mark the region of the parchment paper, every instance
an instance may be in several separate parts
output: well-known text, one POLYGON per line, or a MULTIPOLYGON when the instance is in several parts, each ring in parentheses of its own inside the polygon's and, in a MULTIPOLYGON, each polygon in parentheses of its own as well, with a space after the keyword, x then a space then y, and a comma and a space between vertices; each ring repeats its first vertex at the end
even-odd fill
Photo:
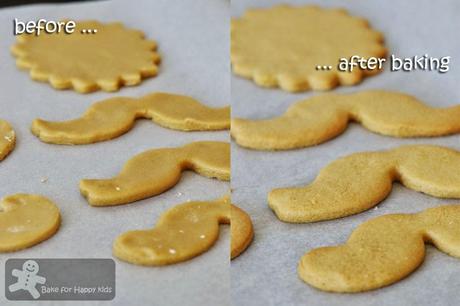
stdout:
MULTIPOLYGON (((406 213, 415 212, 442 204, 460 202, 455 200, 439 199, 416 192, 395 184, 391 195, 374 209, 357 215, 337 220, 307 224, 289 224, 279 221, 267 205, 267 194, 273 188, 287 186, 300 186, 310 183, 316 176, 320 169, 338 157, 361 151, 386 149, 405 144, 438 144, 460 149, 460 135, 430 139, 398 139, 374 134, 356 124, 351 124, 343 135, 321 145, 304 149, 280 152, 268 152, 248 150, 232 144, 232 175, 233 201, 251 214, 255 228, 255 240, 248 250, 231 264, 231 292, 233 305, 355 305, 460 305, 460 260, 449 256, 432 247, 427 247, 426 260, 418 270, 405 279, 386 288, 358 294, 341 294, 327 293, 314 289, 300 280, 297 275, 297 265, 302 255, 313 248, 344 243, 353 230, 365 220, 388 213, 406 213)), ((426 71, 410 72, 386 72, 367 79, 359 86, 338 88, 335 92, 351 92, 359 90, 379 88, 400 91, 414 95, 430 105, 444 107, 460 103, 459 79, 460 43, 458 38, 460 6, 458 1, 370 1, 361 0, 357 1, 284 1, 298 4, 314 3, 329 7, 345 7, 353 14, 369 19, 373 27, 383 32, 389 52, 401 57, 427 54, 434 57, 451 56, 450 71, 444 74, 426 71)), ((247 118, 267 118, 281 114, 292 103, 315 94, 310 92, 292 94, 276 89, 263 89, 244 79, 232 75, 232 90, 233 116, 247 118)), ((249 7, 270 6, 280 1, 252 0, 232 0, 232 16, 239 16, 249 7)))
MULTIPOLYGON (((47 241, 24 251, 0 255, 0 305, 14 305, 18 303, 6 301, 4 293, 4 261, 9 258, 111 258, 111 245, 116 236, 128 230, 151 228, 164 210, 188 200, 214 199, 228 192, 229 183, 202 177, 192 172, 185 172, 178 185, 161 195, 131 204, 114 207, 98 208, 90 207, 78 191, 78 181, 83 178, 104 178, 116 175, 126 160, 147 149, 181 145, 198 140, 213 140, 228 141, 228 132, 182 132, 165 129, 147 120, 139 121, 129 133, 111 141, 79 146, 61 146, 42 143, 28 131, 32 120, 38 117, 51 120, 63 120, 78 117, 94 102, 114 96, 139 96, 156 91, 172 92, 191 96, 210 106, 222 106, 230 104, 228 55, 229 43, 228 34, 229 2, 222 0, 148 0, 90 2, 62 5, 55 4, 27 6, 0 10, 0 118, 8 120, 17 132, 18 143, 11 155, 0 164, 0 196, 21 192, 42 194, 53 200, 61 209, 62 225, 58 233, 47 241), (77 20, 92 19, 103 21, 121 21, 127 26, 144 31, 147 37, 158 42, 162 63, 158 77, 148 79, 136 87, 126 87, 115 93, 98 92, 84 95, 69 91, 57 91, 45 83, 38 83, 30 79, 27 72, 18 70, 8 48, 16 41, 12 34, 14 17, 24 21, 42 18, 57 20, 68 18, 77 20), (49 180, 45 183, 40 182, 44 178, 49 180)), ((229 305, 229 226, 222 226, 221 235, 216 245, 203 255, 181 264, 157 268, 141 267, 116 260, 116 299, 110 302, 39 302, 43 305, 229 305)), ((20 305, 36 305, 38 302, 21 302, 20 305)))

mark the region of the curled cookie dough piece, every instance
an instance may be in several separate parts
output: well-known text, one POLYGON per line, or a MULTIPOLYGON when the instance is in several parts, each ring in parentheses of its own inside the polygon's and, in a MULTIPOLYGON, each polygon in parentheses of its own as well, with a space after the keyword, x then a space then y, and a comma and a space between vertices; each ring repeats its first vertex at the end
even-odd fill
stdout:
POLYGON ((393 182, 397 181, 409 188, 433 196, 443 198, 460 198, 460 152, 445 147, 426 145, 408 145, 385 151, 356 153, 336 160, 323 169, 312 183, 304 187, 274 189, 269 193, 268 198, 269 205, 281 221, 299 223, 334 219, 359 213, 373 207, 386 198, 391 191, 393 182))
POLYGON ((451 256, 460 257, 460 205, 447 205, 428 209, 416 214, 396 214, 386 215, 372 219, 360 225, 351 235, 346 243, 339 246, 318 248, 307 253, 301 258, 298 268, 298 273, 301 279, 313 286, 322 290, 337 292, 357 292, 371 290, 389 285, 402 279, 411 273, 421 265, 424 259, 426 242, 432 244, 440 250, 451 256))
POLYGON ((414 97, 402 93, 379 90, 373 90, 347 94, 323 94, 295 103, 282 115, 276 118, 263 120, 232 119, 231 134, 238 144, 245 147, 261 150, 280 150, 300 148, 320 144, 342 133, 350 121, 356 121, 369 130, 380 134, 397 137, 429 137, 460 133, 460 105, 441 109, 425 105, 414 97))
POLYGON ((33 121, 31 132, 45 142, 57 144, 87 144, 112 139, 125 133, 132 128, 137 118, 148 118, 160 125, 168 128, 185 131, 198 131, 230 129, 230 107, 218 108, 210 108, 190 97, 165 93, 153 93, 137 99, 122 97, 109 99, 96 103, 89 108, 81 118, 69 121, 57 122, 46 121, 39 119, 33 121))
POLYGON ((284 90, 294 92, 309 90, 329 90, 339 85, 354 85, 360 82, 366 76, 380 72, 382 68, 370 70, 357 67, 351 72, 337 70, 340 58, 360 57, 366 60, 373 57, 376 62, 385 57, 387 51, 383 44, 383 38, 381 34, 371 29, 367 21, 358 17, 350 16, 344 9, 323 9, 316 6, 302 6, 296 7, 285 5, 279 5, 271 8, 248 9, 242 17, 232 20, 231 29, 231 60, 234 74, 253 80, 258 85, 265 87, 279 87, 284 90), (319 66, 330 66, 329 70, 316 69, 319 66))
POLYGON ((53 236, 57 231, 60 225, 60 212, 56 205, 46 198, 40 195, 24 194, 16 194, 5 197, 0 200, 0 205, 2 209, 0 213, 0 252, 8 252, 15 251, 30 247, 39 243, 53 236))
POLYGON ((103 206, 124 204, 147 198, 161 193, 171 188, 180 180, 182 171, 192 170, 201 175, 228 181, 230 177, 230 147, 228 142, 201 141, 191 143, 182 147, 174 148, 155 149, 147 151, 135 156, 126 163, 120 173, 112 179, 85 179, 80 182, 80 191, 87 198, 89 203, 94 206, 103 206))
POLYGON ((30 77, 37 81, 49 82, 55 89, 67 89, 71 88, 80 93, 86 93, 101 89, 105 91, 116 91, 122 86, 130 86, 139 84, 143 78, 151 77, 157 75, 160 56, 156 52, 157 46, 155 41, 145 39, 143 32, 126 28, 120 23, 109 23, 105 24, 95 21, 78 21, 75 30, 71 35, 64 32, 48 35, 17 35, 17 42, 11 49, 13 55, 17 58, 16 63, 19 68, 30 70, 30 77), (80 32, 87 29, 96 30, 96 34, 87 34, 80 32))
POLYGON ((253 230, 251 220, 245 212, 230 203, 230 199, 226 197, 215 201, 203 202, 189 202, 178 205, 165 212, 153 229, 145 230, 130 231, 118 236, 113 245, 113 251, 115 256, 125 261, 139 265, 158 266, 172 264, 188 260, 205 252, 217 241, 219 234, 219 224, 231 224, 231 259, 241 254, 251 242, 253 237, 253 230))
POLYGON ((5 121, 0 119, 0 161, 2 160, 14 149, 16 141, 16 136, 14 131, 8 122, 5 121))

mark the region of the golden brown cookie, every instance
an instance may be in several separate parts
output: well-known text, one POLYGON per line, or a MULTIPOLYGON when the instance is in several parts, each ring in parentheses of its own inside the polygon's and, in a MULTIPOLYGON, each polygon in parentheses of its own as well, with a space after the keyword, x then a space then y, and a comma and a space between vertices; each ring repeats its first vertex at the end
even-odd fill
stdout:
POLYGON ((381 216, 370 220, 360 225, 351 235, 345 244, 333 247, 324 247, 312 250, 303 256, 298 267, 298 273, 301 279, 320 290, 339 292, 357 292, 371 290, 392 284, 406 277, 421 265, 424 259, 425 251, 425 243, 433 244, 441 251, 451 256, 460 257, 460 205, 447 205, 428 209, 416 214, 393 214, 381 216))
POLYGON ((248 215, 243 211, 230 203, 230 199, 227 197, 213 201, 188 202, 176 206, 167 211, 162 215, 154 228, 149 230, 130 231, 118 236, 113 245, 113 251, 115 256, 125 261, 140 265, 157 266, 172 264, 188 260, 205 252, 217 241, 219 234, 219 224, 231 224, 231 258, 238 256, 246 249, 252 240, 253 234, 252 224, 248 215))
POLYGON ((196 100, 186 96, 163 93, 153 93, 137 99, 123 97, 107 99, 92 105, 81 118, 69 121, 57 122, 46 121, 39 119, 33 121, 31 132, 45 142, 57 144, 87 144, 112 139, 125 133, 131 129, 138 118, 147 118, 164 127, 185 131, 203 131, 228 129, 230 125, 230 107, 216 108, 207 107, 196 100))
POLYGON ((428 145, 408 145, 385 151, 355 153, 338 159, 322 169, 315 180, 309 185, 302 187, 273 189, 269 194, 268 199, 269 205, 274 211, 280 220, 293 223, 312 222, 339 218, 359 213, 373 207, 386 198, 391 191, 393 182, 397 181, 409 188, 433 196, 443 198, 460 198, 460 152, 444 147, 428 145))
POLYGON ((253 225, 251 220, 248 214, 244 211, 238 207, 232 204, 230 214, 231 212, 231 259, 235 258, 245 251, 251 243, 253 239, 253 225))
POLYGON ((157 74, 160 57, 156 51, 156 42, 144 39, 144 34, 139 31, 126 28, 120 23, 109 23, 105 24, 95 21, 81 21, 76 23, 75 33, 69 34, 62 32, 53 34, 29 35, 24 34, 17 36, 17 43, 11 47, 12 54, 17 58, 16 63, 19 68, 30 70, 31 78, 38 81, 49 82, 55 89, 66 89, 71 88, 80 93, 86 93, 101 89, 105 91, 116 91, 122 86, 130 86, 139 84, 143 78, 154 76, 157 74), (80 31, 88 29, 97 30, 96 34, 85 34, 80 31))
POLYGON ((16 141, 16 136, 14 131, 8 122, 5 121, 0 119, 0 161, 2 160, 14 149, 16 141))
POLYGON ((276 118, 263 120, 232 119, 231 134, 238 144, 245 147, 261 150, 280 150, 300 148, 319 144, 337 136, 343 132, 350 121, 356 121, 369 130, 380 134, 397 137, 427 137, 447 135, 460 132, 460 105, 441 109, 427 106, 414 97, 402 93, 379 90, 372 90, 348 94, 324 94, 300 101, 290 106, 284 114, 276 118))
POLYGON ((30 247, 43 241, 54 235, 58 230, 60 223, 60 212, 56 205, 46 198, 40 195, 22 194, 16 194, 5 197, 0 201, 0 205, 2 209, 0 213, 0 252, 10 252, 30 247))
POLYGON ((87 198, 89 203, 94 206, 101 206, 125 204, 150 197, 161 193, 171 188, 180 180, 182 171, 192 170, 201 175, 228 181, 230 177, 230 148, 229 143, 212 141, 201 141, 191 143, 182 147, 150 150, 137 155, 128 161, 118 175, 111 179, 85 179, 80 182, 80 191, 87 198))
POLYGON ((337 70, 340 58, 349 58, 354 55, 367 59, 373 57, 377 59, 385 57, 386 53, 382 35, 370 28, 367 21, 358 17, 350 16, 344 9, 323 9, 316 6, 299 6, 280 5, 270 8, 248 9, 242 17, 232 20, 231 29, 231 60, 234 73, 238 75, 252 80, 257 84, 264 87, 279 87, 285 90, 295 92, 311 89, 316 90, 326 90, 331 89, 338 85, 353 85, 359 83, 366 76, 377 73, 379 69, 370 70, 356 68, 351 72, 344 72, 337 70), (331 70, 317 70, 317 65, 324 66, 331 66, 331 70))

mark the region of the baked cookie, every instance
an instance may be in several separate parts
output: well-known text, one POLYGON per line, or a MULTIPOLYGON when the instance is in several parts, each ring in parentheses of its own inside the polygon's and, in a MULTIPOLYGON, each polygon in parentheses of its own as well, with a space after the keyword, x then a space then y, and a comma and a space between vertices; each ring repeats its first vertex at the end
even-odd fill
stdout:
POLYGON ((365 59, 373 58, 383 58, 386 54, 382 35, 370 28, 367 21, 361 18, 350 16, 344 9, 323 9, 316 6, 299 6, 279 5, 271 8, 248 9, 243 16, 232 20, 231 27, 231 61, 234 73, 240 76, 253 80, 257 84, 264 87, 279 87, 284 90, 294 92, 302 91, 310 89, 317 90, 329 90, 338 85, 354 85, 360 82, 366 76, 377 73, 380 69, 369 70, 356 68, 351 72, 344 72, 337 70, 340 58, 349 58, 356 55, 365 59), (317 70, 317 66, 331 66, 331 70, 317 70))
POLYGON ((46 35, 17 35, 17 42, 11 49, 13 55, 17 58, 16 63, 19 68, 30 70, 30 77, 37 81, 49 82, 55 89, 66 89, 71 88, 80 93, 86 93, 101 89, 105 91, 116 91, 122 86, 130 86, 139 84, 143 78, 157 75, 160 57, 156 52, 156 42, 144 39, 144 34, 139 31, 126 28, 120 23, 109 23, 105 24, 95 21, 81 21, 76 23, 75 32, 71 34, 63 32, 46 35), (94 34, 85 34, 80 31, 89 29, 98 31, 94 34))
POLYGON ((80 191, 87 198, 89 203, 94 206, 101 206, 125 204, 157 195, 171 188, 180 180, 182 171, 192 170, 201 175, 228 181, 230 177, 230 148, 229 143, 212 141, 202 141, 191 143, 182 147, 157 149, 147 151, 135 156, 126 163, 121 171, 114 179, 85 179, 80 182, 80 191))
POLYGON ((300 148, 319 144, 337 136, 345 130, 349 121, 356 121, 369 130, 380 134, 397 137, 427 137, 447 135, 460 132, 460 105, 446 108, 433 108, 424 104, 414 97, 402 93, 379 90, 371 90, 348 94, 324 94, 300 101, 290 106, 284 114, 276 118, 264 120, 255 120, 233 119, 231 126, 231 134, 238 144, 245 147, 261 150, 280 150, 300 148))
POLYGON ((158 266, 172 264, 188 260, 205 252, 217 241, 219 234, 219 224, 231 224, 231 258, 238 256, 248 247, 253 237, 253 230, 251 220, 245 212, 230 203, 229 196, 215 201, 202 202, 188 202, 175 206, 164 213, 154 228, 149 230, 139 230, 127 232, 117 237, 113 245, 113 251, 115 256, 125 261, 139 265, 158 266))
POLYGON ((153 93, 137 99, 123 97, 106 99, 91 106, 80 119, 58 122, 45 121, 40 119, 33 120, 31 132, 45 142, 57 144, 87 144, 112 139, 125 133, 131 129, 138 118, 147 118, 164 127, 185 131, 204 131, 230 129, 230 107, 216 108, 207 107, 196 100, 186 96, 163 93, 153 93))
POLYGON ((324 247, 312 250, 303 256, 298 267, 298 273, 301 279, 320 290, 339 292, 357 292, 371 290, 392 284, 406 277, 421 265, 424 259, 426 242, 432 244, 440 250, 451 256, 460 257, 460 205, 447 205, 428 209, 416 214, 393 214, 381 216, 370 220, 360 225, 351 235, 345 244, 333 247, 324 247))
POLYGON ((231 219, 231 253, 230 255, 232 260, 237 257, 246 250, 251 243, 253 239, 254 232, 253 231, 253 225, 249 215, 244 211, 238 207, 232 204, 230 209, 231 219))
POLYGON ((14 131, 9 123, 5 121, 0 119, 0 161, 2 160, 14 149, 16 140, 16 136, 14 131))
POLYGON ((40 195, 22 194, 16 194, 5 197, 0 200, 0 205, 2 209, 0 213, 0 252, 10 252, 28 248, 41 242, 53 236, 58 230, 60 223, 60 212, 56 205, 46 198, 40 195))
POLYGON ((334 219, 359 213, 373 207, 386 198, 391 191, 393 182, 397 181, 409 188, 433 196, 443 198, 460 198, 460 152, 444 147, 428 145, 408 145, 385 151, 355 153, 338 159, 322 169, 314 181, 310 184, 304 187, 273 189, 268 196, 269 206, 273 209, 279 219, 286 222, 300 223, 334 219))

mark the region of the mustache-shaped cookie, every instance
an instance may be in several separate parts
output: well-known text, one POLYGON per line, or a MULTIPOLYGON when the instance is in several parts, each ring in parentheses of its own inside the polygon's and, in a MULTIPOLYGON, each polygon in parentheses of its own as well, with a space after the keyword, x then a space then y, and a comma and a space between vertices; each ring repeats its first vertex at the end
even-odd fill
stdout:
POLYGON ((460 152, 448 148, 428 145, 408 145, 386 151, 357 153, 338 159, 322 169, 316 179, 311 184, 304 187, 275 189, 270 192, 268 198, 269 205, 281 221, 296 223, 318 221, 338 218, 362 212, 376 205, 388 195, 392 188, 392 182, 398 181, 408 188, 441 198, 460 198, 460 152))
POLYGON ((360 225, 351 235, 345 244, 334 247, 324 247, 312 250, 303 256, 298 267, 298 273, 301 279, 313 286, 322 290, 338 292, 356 292, 370 290, 389 285, 398 281, 410 274, 424 261, 425 243, 431 243, 441 251, 451 256, 460 257, 460 205, 447 205, 429 209, 416 214, 396 214, 386 215, 372 219, 360 225))
POLYGON ((41 119, 34 120, 31 129, 32 133, 45 142, 57 144, 88 144, 112 139, 125 133, 131 129, 138 118, 152 119, 156 123, 167 128, 185 131, 204 131, 230 129, 230 107, 216 108, 207 107, 196 100, 186 96, 163 93, 153 93, 137 99, 123 97, 107 99, 92 105, 81 118, 69 121, 57 122, 45 121, 41 119))
POLYGON ((111 179, 85 179, 80 182, 80 191, 86 197, 91 205, 96 206, 119 205, 147 198, 161 193, 169 189, 177 183, 180 179, 182 171, 192 170, 201 175, 222 180, 230 180, 230 147, 228 142, 202 141, 191 143, 182 147, 157 149, 149 150, 137 155, 128 161, 118 175, 111 179))
POLYGON ((231 224, 231 259, 235 258, 243 252, 251 242, 253 237, 253 227, 249 216, 243 211, 230 203, 230 199, 226 197, 215 201, 203 202, 189 202, 178 205, 165 212, 153 229, 132 231, 127 232, 119 236, 114 242, 113 251, 118 258, 135 264, 153 266, 166 265, 184 261, 197 256, 205 252, 217 241, 219 234, 219 224, 231 224))
POLYGON ((233 119, 231 125, 231 133, 237 143, 244 147, 261 150, 282 150, 306 147, 322 143, 342 133, 346 128, 349 121, 355 121, 371 131, 385 135, 397 137, 426 137, 446 135, 460 132, 460 105, 441 109, 432 108, 422 103, 414 97, 401 93, 375 90, 349 94, 323 94, 295 103, 282 115, 276 118, 264 120, 233 119))
POLYGON ((59 210, 56 205, 46 198, 40 195, 24 194, 16 194, 5 197, 0 200, 0 205, 2 209, 0 213, 0 252, 10 252, 30 247, 47 239, 56 233, 60 224, 60 215, 59 210))
POLYGON ((8 122, 5 121, 0 119, 0 161, 2 160, 14 149, 16 140, 15 132, 14 131, 8 122))

